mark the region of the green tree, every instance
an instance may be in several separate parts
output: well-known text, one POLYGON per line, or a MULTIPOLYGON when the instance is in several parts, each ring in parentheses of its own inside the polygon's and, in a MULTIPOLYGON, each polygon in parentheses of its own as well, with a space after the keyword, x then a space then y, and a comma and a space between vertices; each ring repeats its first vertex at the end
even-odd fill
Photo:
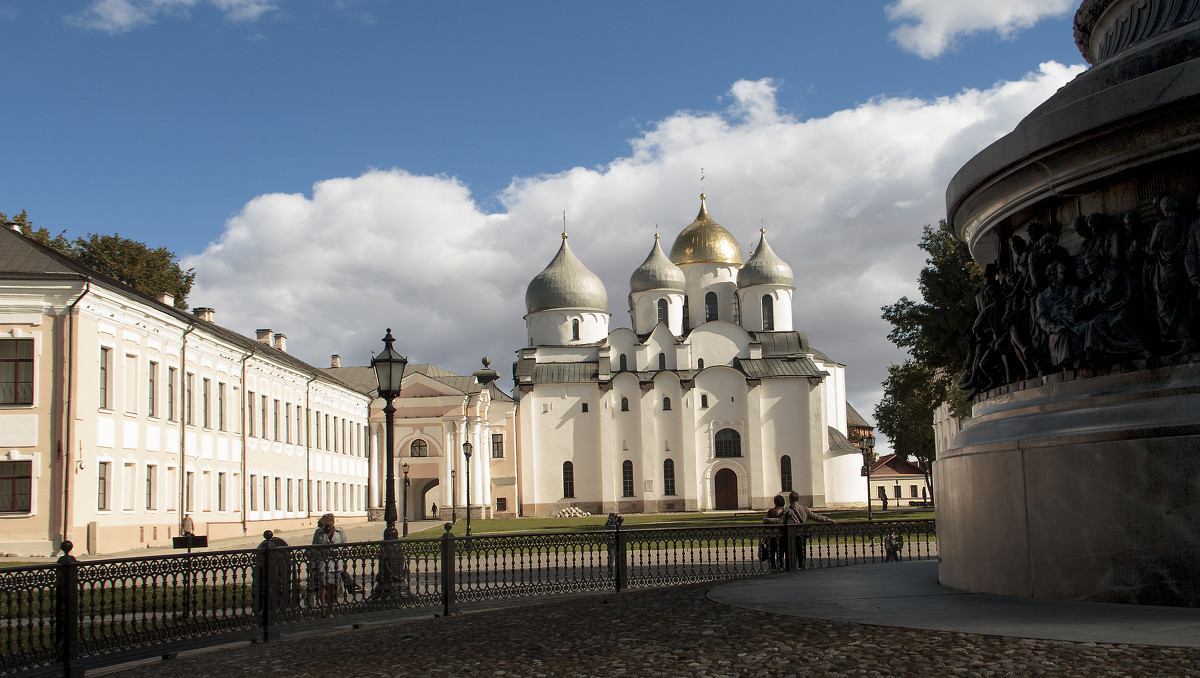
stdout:
POLYGON ((920 303, 903 297, 893 304, 882 308, 883 316, 894 328, 887 337, 897 346, 907 349, 910 358, 900 365, 891 365, 884 385, 884 396, 874 410, 878 428, 891 440, 895 453, 905 458, 914 457, 928 475, 935 452, 932 425, 934 412, 940 403, 948 401, 957 417, 969 417, 969 401, 956 384, 968 349, 966 335, 977 313, 973 294, 983 281, 982 271, 972 258, 966 245, 954 237, 943 219, 937 228, 925 225, 919 247, 929 255, 919 277, 920 303))
POLYGON ((179 309, 187 309, 186 297, 192 287, 195 277, 194 269, 182 270, 173 252, 165 247, 151 248, 144 243, 122 237, 118 234, 108 235, 89 234, 86 238, 77 238, 72 245, 73 256, 83 264, 102 273, 118 279, 146 294, 153 295, 166 291, 174 296, 174 306, 179 309))
MULTIPOLYGON (((173 252, 165 247, 152 248, 144 243, 122 237, 118 234, 108 235, 89 234, 85 239, 81 237, 71 241, 65 236, 65 230, 53 237, 45 228, 34 228, 25 210, 10 219, 20 226, 22 234, 37 242, 52 248, 99 272, 122 281, 141 292, 153 296, 165 291, 173 295, 175 309, 187 310, 187 298, 195 279, 194 269, 183 270, 173 252)), ((11 220, 0 211, 0 224, 11 220)))

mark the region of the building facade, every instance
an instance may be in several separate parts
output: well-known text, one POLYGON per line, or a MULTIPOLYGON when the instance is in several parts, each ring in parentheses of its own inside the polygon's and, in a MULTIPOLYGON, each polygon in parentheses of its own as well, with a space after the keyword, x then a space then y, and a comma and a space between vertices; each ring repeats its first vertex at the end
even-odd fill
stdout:
POLYGON ((676 238, 668 258, 656 239, 645 261, 632 273, 628 301, 632 328, 609 329, 607 294, 602 283, 569 249, 565 232, 559 252, 526 289, 528 345, 519 350, 514 370, 522 514, 550 515, 570 506, 593 512, 654 512, 766 508, 777 493, 795 490, 811 505, 865 503, 866 488, 860 481, 861 451, 849 441, 844 367, 810 346, 804 333, 794 330, 792 314, 793 276, 790 267, 772 251, 763 232, 754 254, 746 261, 734 236, 710 217, 702 195, 700 213, 676 238))

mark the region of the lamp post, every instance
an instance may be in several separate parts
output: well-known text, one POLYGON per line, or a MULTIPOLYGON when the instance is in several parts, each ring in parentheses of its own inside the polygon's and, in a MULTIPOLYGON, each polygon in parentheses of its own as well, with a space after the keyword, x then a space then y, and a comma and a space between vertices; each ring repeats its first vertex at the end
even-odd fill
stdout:
POLYGON ((471 502, 470 485, 470 461, 472 454, 472 445, 469 441, 462 444, 465 461, 466 479, 466 536, 471 536, 471 513, 470 506, 471 502))
POLYGON ((867 498, 868 520, 873 520, 871 502, 872 498, 871 471, 873 460, 873 449, 875 445, 875 439, 873 435, 868 434, 860 439, 859 443, 862 450, 864 462, 864 470, 867 480, 867 498))
POLYGON ((403 480, 403 493, 402 498, 403 514, 402 533, 404 537, 408 537, 408 527, 407 510, 408 504, 407 495, 410 482, 408 477, 409 469, 408 463, 402 464, 403 480))
POLYGON ((384 514, 386 525, 383 537, 385 541, 398 539, 396 527, 397 514, 395 492, 394 461, 394 420, 395 408, 392 401, 400 395, 402 379, 408 360, 393 349, 394 338, 389 327, 384 340, 384 351, 372 359, 371 365, 375 369, 378 383, 378 395, 386 401, 384 409, 385 418, 386 472, 385 510, 384 514))
POLYGON ((452 468, 450 472, 452 484, 451 492, 452 502, 452 524, 456 524, 457 520, 456 505, 456 471, 452 468))

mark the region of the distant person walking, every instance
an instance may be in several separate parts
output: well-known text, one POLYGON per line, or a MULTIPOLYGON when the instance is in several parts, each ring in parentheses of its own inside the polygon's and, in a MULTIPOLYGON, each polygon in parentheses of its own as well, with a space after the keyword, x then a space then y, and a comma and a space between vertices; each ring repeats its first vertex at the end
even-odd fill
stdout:
MULTIPOLYGON (((836 524, 837 521, 814 511, 800 503, 800 494, 793 490, 788 496, 790 503, 783 513, 784 525, 801 525, 811 522, 816 522, 836 524)), ((804 569, 806 560, 806 536, 802 533, 796 537, 796 544, 798 564, 798 569, 804 569)))
MULTIPOLYGON (((316 587, 318 601, 325 610, 325 617, 332 617, 332 608, 339 594, 339 588, 342 577, 342 569, 332 549, 321 549, 322 553, 315 554, 312 564, 313 570, 312 580, 316 587)), ((318 520, 318 527, 311 542, 315 545, 340 544, 347 544, 347 538, 343 529, 336 525, 334 513, 326 513, 318 520)))
POLYGON ((438 515, 438 507, 435 501, 431 506, 431 517, 436 519, 438 515))
POLYGON ((886 511, 888 507, 888 498, 886 493, 882 493, 880 498, 882 503, 882 511, 886 511))
MULTIPOLYGON (((772 570, 784 570, 784 561, 786 554, 782 533, 782 528, 776 528, 776 534, 765 538, 765 543, 768 562, 772 570)), ((776 526, 782 526, 785 509, 785 498, 781 495, 776 495, 773 500, 774 506, 768 510, 763 520, 763 525, 776 526)))

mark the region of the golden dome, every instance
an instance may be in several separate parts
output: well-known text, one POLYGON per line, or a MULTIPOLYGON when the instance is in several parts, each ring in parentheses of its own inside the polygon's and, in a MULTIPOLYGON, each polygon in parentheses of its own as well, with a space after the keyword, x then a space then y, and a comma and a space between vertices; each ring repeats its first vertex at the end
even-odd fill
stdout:
POLYGON ((693 263, 718 263, 742 265, 743 259, 740 247, 730 232, 711 219, 705 205, 705 195, 701 194, 701 206, 697 218, 678 235, 671 249, 670 260, 677 265, 693 263))

